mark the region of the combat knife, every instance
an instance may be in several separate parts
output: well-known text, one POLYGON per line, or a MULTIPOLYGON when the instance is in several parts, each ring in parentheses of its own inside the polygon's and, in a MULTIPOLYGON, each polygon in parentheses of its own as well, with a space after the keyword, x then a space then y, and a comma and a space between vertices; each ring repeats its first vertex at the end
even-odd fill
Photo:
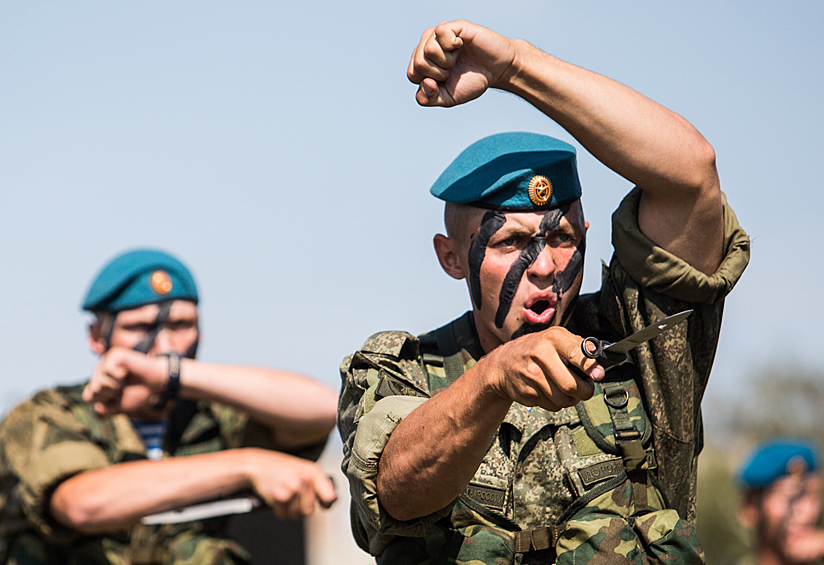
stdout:
POLYGON ((144 516, 140 522, 147 525, 168 524, 174 524, 201 520, 221 516, 246 513, 264 505, 262 500, 254 495, 233 498, 195 504, 167 511, 144 516))
POLYGON ((586 357, 597 360, 604 369, 626 362, 628 352, 639 345, 648 341, 673 327, 687 318, 694 311, 690 309, 670 316, 656 323, 652 324, 620 341, 612 343, 592 337, 585 338, 581 344, 581 350, 586 357), (588 344, 594 346, 593 351, 588 348, 588 344))

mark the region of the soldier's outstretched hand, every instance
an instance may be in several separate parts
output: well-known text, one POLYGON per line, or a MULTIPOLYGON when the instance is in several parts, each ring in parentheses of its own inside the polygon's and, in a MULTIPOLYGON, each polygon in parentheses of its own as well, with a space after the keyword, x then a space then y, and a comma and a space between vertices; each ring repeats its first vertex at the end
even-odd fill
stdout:
POLYGON ((281 518, 297 519, 312 514, 318 506, 328 508, 338 499, 332 481, 317 464, 290 455, 266 450, 251 449, 246 451, 252 456, 246 466, 252 488, 275 512, 281 518))
POLYGON ((419 86, 416 96, 417 102, 424 106, 452 106, 470 101, 482 95, 488 88, 500 86, 505 79, 515 56, 516 49, 513 41, 486 28, 461 20, 443 22, 437 26, 426 30, 414 51, 407 72, 408 79, 419 86))
POLYGON ((594 380, 601 380, 605 373, 603 368, 594 360, 585 356, 581 349, 582 338, 561 327, 553 327, 546 330, 518 338, 499 347, 487 356, 485 362, 490 364, 491 374, 495 376, 495 387, 506 397, 525 406, 539 406, 550 411, 556 411, 590 398, 594 391, 594 380))

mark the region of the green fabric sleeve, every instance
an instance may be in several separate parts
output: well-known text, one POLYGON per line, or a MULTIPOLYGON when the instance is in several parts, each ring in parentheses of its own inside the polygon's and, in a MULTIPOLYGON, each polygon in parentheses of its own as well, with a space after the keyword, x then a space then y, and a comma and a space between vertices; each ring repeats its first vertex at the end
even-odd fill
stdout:
POLYGON ((452 504, 437 512, 414 520, 402 521, 392 518, 381 505, 377 497, 377 477, 379 460, 391 434, 400 422, 413 411, 429 399, 426 398, 407 396, 391 396, 379 400, 370 412, 360 419, 352 448, 352 455, 345 469, 349 482, 354 510, 362 523, 369 541, 369 550, 372 555, 379 555, 394 536, 422 537, 429 526, 452 511, 452 504))
MULTIPOLYGON (((46 517, 50 495, 61 482, 81 472, 107 467, 109 463, 105 453, 92 443, 75 441, 64 441, 49 446, 33 455, 26 466, 24 475, 21 479, 22 487, 21 493, 24 506, 29 516, 37 516, 37 522, 47 522, 46 517)), ((52 533, 44 531, 44 535, 52 533)))
POLYGON ((642 191, 636 187, 625 197, 612 217, 612 240, 616 258, 631 277, 642 287, 649 288, 662 295, 687 302, 712 303, 724 298, 732 289, 748 264, 750 253, 750 239, 740 226, 734 213, 723 196, 725 230, 724 237, 724 259, 714 274, 708 276, 654 243, 641 232, 638 222, 638 206, 642 191))

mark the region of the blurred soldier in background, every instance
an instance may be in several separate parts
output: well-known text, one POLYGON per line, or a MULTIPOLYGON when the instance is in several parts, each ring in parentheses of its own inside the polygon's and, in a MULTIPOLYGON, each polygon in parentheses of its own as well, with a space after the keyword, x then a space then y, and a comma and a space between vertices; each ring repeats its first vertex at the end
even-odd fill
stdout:
POLYGON ((42 391, 12 410, 0 426, 0 470, 3 476, 0 503, 0 561, 14 564, 105 563, 245 563, 248 552, 227 537, 225 518, 152 526, 140 524, 144 516, 251 490, 283 517, 297 518, 312 513, 318 504, 327 507, 337 498, 330 480, 317 465, 297 456, 317 458, 335 421, 336 394, 330 388, 301 376, 271 369, 195 362, 199 337, 197 288, 188 269, 173 257, 159 251, 141 250, 119 255, 104 268, 89 289, 83 308, 96 316, 89 328, 88 343, 100 357, 89 383, 42 391))
POLYGON ((738 516, 743 525, 754 532, 754 554, 744 559, 741 563, 757 565, 798 565, 824 562, 824 531, 817 528, 821 513, 821 478, 819 468, 820 463, 818 449, 811 442, 786 439, 777 439, 758 445, 742 466, 739 475, 743 493, 738 516))

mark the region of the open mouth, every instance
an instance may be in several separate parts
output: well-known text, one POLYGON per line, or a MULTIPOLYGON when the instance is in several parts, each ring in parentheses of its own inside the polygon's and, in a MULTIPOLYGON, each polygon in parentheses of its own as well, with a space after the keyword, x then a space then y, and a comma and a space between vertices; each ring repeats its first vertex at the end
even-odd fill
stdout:
POLYGON ((538 295, 533 298, 534 302, 530 303, 528 302, 524 305, 523 314, 526 322, 530 324, 548 324, 555 314, 555 302, 551 296, 545 297, 538 295))
POLYGON ((548 300, 540 300, 528 308, 539 315, 544 313, 544 312, 550 305, 548 300))
POLYGON ((529 306, 529 309, 539 315, 549 308, 550 308, 550 304, 548 300, 540 300, 529 306))

